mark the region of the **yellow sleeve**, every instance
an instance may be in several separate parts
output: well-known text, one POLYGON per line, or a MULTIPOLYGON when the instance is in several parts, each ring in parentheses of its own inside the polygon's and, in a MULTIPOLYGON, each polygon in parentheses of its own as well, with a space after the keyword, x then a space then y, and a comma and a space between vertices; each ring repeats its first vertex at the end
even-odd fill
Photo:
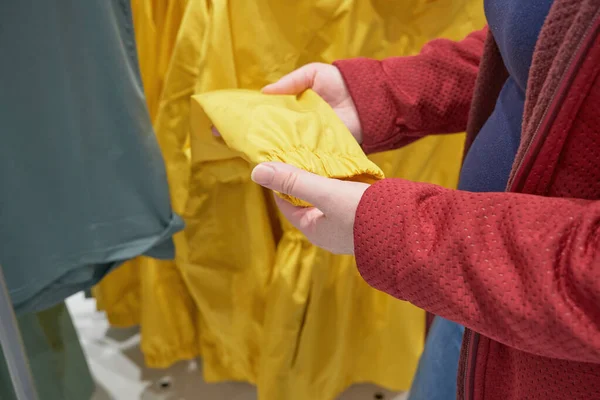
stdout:
MULTIPOLYGON (((253 164, 272 161, 287 163, 316 174, 331 178, 372 183, 384 177, 381 169, 368 159, 354 138, 332 109, 314 92, 309 90, 298 96, 280 95, 266 95, 255 91, 239 90, 224 90, 192 96, 192 135, 204 135, 203 144, 214 148, 214 154, 221 153, 218 149, 222 142, 239 156, 253 164), (213 124, 220 133, 223 139, 212 137, 209 130, 213 124)), ((280 196, 297 206, 310 206, 306 202, 281 193, 280 196)))

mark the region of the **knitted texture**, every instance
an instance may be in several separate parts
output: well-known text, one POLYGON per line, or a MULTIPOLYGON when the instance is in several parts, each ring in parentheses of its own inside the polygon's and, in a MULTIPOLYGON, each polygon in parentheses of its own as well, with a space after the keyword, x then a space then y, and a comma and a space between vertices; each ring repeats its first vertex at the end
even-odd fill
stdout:
POLYGON ((469 111, 472 99, 484 42, 488 28, 473 33, 459 43, 444 39, 435 40, 426 45, 418 56, 390 58, 382 61, 366 59, 354 59, 338 61, 335 64, 342 73, 358 111, 364 138, 363 149, 368 153, 398 148, 429 134, 462 132, 466 130, 469 111))
MULTIPOLYGON (((442 316, 458 322, 481 334, 476 353, 473 400, 554 399, 600 399, 600 201, 600 39, 596 36, 599 18, 600 0, 556 0, 537 44, 529 82, 522 146, 515 166, 513 189, 526 193, 468 193, 400 180, 383 180, 368 189, 358 208, 355 226, 355 252, 360 272, 372 286, 442 316)), ((446 92, 443 86, 456 87, 477 65, 481 67, 469 120, 485 121, 495 101, 497 89, 506 78, 493 38, 489 38, 481 63, 469 61, 478 45, 464 41, 453 45, 462 50, 442 50, 444 62, 456 68, 440 69, 432 62, 437 44, 432 45, 422 64, 418 60, 421 55, 405 60, 387 60, 382 63, 357 61, 339 64, 361 116, 367 151, 398 146, 419 135, 466 126, 464 90, 446 92)), ((479 123, 470 122, 470 139, 476 135, 479 123)))
POLYGON ((600 321, 597 311, 600 300, 600 278, 588 282, 586 278, 597 278, 600 261, 600 202, 554 198, 517 194, 485 194, 454 191, 431 185, 391 179, 374 184, 366 193, 357 213, 355 237, 357 259, 362 275, 373 286, 403 300, 407 300, 435 314, 463 323, 476 331, 516 348, 544 356, 600 363, 600 327, 593 321, 600 321), (583 299, 575 311, 573 307, 573 298, 583 299))

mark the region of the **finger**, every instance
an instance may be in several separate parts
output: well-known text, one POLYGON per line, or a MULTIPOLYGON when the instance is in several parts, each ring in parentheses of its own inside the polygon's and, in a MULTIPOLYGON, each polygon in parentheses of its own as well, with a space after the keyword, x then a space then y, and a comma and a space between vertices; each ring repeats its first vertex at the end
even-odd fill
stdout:
POLYGON ((296 95, 312 87, 316 73, 316 69, 314 64, 308 64, 286 75, 274 83, 266 86, 261 91, 266 94, 283 94, 296 95))
POLYGON ((272 162, 260 164, 255 167, 252 173, 252 180, 260 185, 272 190, 292 196, 308 202, 327 214, 330 210, 331 205, 332 191, 335 192, 336 181, 313 174, 287 164, 272 162))
POLYGON ((326 218, 322 211, 314 207, 297 207, 275 194, 275 201, 282 215, 296 228, 306 235, 310 239, 314 239, 313 237, 318 231, 319 223, 326 218))

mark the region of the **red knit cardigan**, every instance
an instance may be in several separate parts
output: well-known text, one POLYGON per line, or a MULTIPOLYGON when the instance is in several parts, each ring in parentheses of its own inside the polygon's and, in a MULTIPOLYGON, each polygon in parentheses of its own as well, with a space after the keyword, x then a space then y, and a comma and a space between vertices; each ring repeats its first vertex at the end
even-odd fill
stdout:
MULTIPOLYGON (((516 399, 600 399, 600 191, 600 0, 556 0, 538 39, 528 82, 521 144, 506 193, 471 193, 389 178, 368 188, 358 208, 355 225, 355 252, 360 273, 372 286, 467 327, 459 376, 459 399, 511 400, 516 399)), ((442 39, 429 43, 418 56, 387 59, 383 61, 356 59, 337 62, 356 104, 364 133, 364 150, 372 152, 397 148, 428 134, 457 132, 467 129, 467 149, 490 114, 507 74, 493 37, 484 29, 457 43, 442 39)))

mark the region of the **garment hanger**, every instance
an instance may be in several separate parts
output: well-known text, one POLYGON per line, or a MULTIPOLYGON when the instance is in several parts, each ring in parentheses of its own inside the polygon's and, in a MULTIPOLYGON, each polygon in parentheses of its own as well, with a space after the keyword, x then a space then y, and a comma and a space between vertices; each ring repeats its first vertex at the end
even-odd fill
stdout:
POLYGON ((16 400, 39 400, 32 375, 15 314, 5 280, 1 265, 0 268, 0 342, 16 396, 16 400))

